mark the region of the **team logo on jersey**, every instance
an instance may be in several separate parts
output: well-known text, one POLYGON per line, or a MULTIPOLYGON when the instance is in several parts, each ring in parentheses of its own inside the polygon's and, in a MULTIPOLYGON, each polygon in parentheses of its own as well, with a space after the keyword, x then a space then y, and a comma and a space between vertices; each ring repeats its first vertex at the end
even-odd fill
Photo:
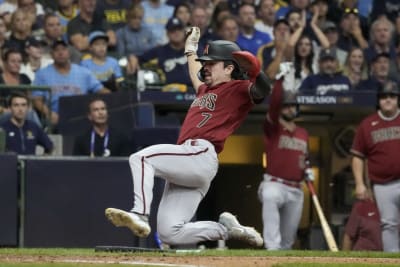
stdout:
POLYGON ((196 98, 191 105, 191 107, 195 107, 197 106, 201 109, 206 108, 211 111, 214 111, 215 109, 217 97, 218 97, 217 94, 212 93, 208 93, 199 98, 196 98))
POLYGON ((26 133, 27 137, 27 139, 34 139, 35 138, 32 132, 33 131, 28 130, 26 133))
POLYGON ((278 147, 292 150, 300 151, 304 153, 308 152, 307 151, 307 144, 304 140, 294 137, 293 138, 288 136, 283 135, 283 136, 280 137, 278 147))
POLYGON ((371 133, 372 140, 374 144, 381 142, 392 140, 399 140, 400 138, 400 127, 387 127, 389 128, 384 128, 373 131, 371 133))

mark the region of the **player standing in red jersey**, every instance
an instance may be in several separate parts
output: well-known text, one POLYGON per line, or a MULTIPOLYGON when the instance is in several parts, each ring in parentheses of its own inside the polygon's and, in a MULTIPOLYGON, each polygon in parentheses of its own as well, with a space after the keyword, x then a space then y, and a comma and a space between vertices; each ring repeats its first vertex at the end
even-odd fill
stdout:
MULTIPOLYGON (((305 177, 312 180, 312 170, 308 168, 307 160, 308 154, 308 142, 309 136, 307 130, 297 125, 294 121, 298 114, 299 106, 297 102, 297 96, 294 92, 289 90, 294 88, 283 88, 283 78, 279 77, 275 83, 270 100, 269 110, 266 117, 264 125, 264 136, 265 150, 267 158, 267 166, 264 174, 264 178, 259 187, 259 197, 262 203, 262 208, 264 247, 269 250, 276 250, 291 249, 294 242, 301 217, 304 197, 301 183, 305 177)), ((290 71, 291 63, 281 63, 280 67, 282 75, 290 71)))
POLYGON ((363 199, 370 198, 367 188, 364 181, 364 177, 368 177, 371 182, 377 206, 380 214, 383 246, 383 250, 387 252, 399 252, 400 195, 400 166, 399 162, 400 140, 400 119, 399 98, 400 92, 397 83, 388 81, 378 89, 378 111, 364 119, 360 124, 356 132, 353 142, 351 152, 353 156, 352 161, 352 168, 355 181, 355 194, 358 199, 363 199), (367 173, 364 173, 365 166, 367 166, 367 173))
POLYGON ((197 58, 197 46, 201 31, 196 27, 192 27, 188 35, 185 47, 191 81, 196 91, 196 98, 191 105, 182 126, 177 145, 169 144, 161 144, 148 147, 130 156, 129 161, 133 177, 134 187, 134 204, 132 210, 128 212, 112 208, 105 209, 106 216, 114 225, 127 227, 136 235, 140 237, 146 237, 150 232, 148 221, 152 199, 152 192, 155 175, 166 179, 166 186, 159 207, 157 219, 157 231, 162 242, 169 245, 175 245, 194 244, 202 241, 236 239, 243 240, 254 246, 260 246, 264 243, 261 236, 254 228, 242 226, 232 214, 225 212, 220 215, 219 222, 207 221, 191 222, 200 202, 206 194, 218 168, 218 159, 217 154, 222 151, 225 140, 230 135, 239 127, 254 104, 261 102, 270 89, 269 83, 265 74, 260 71, 260 63, 252 54, 241 50, 235 43, 223 40, 212 41, 205 49, 203 56, 197 58))

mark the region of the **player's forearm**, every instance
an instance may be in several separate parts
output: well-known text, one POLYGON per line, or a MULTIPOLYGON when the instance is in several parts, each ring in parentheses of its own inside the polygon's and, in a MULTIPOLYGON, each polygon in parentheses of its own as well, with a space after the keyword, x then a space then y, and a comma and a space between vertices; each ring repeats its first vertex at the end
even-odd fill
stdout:
POLYGON ((342 246, 342 250, 344 251, 348 251, 352 249, 352 242, 348 234, 345 233, 343 237, 342 246))
POLYGON ((197 92, 197 89, 200 85, 202 83, 199 79, 197 75, 200 70, 202 66, 201 66, 200 62, 196 61, 197 57, 196 53, 190 53, 188 54, 187 55, 188 65, 189 75, 193 85, 194 88, 197 92))
POLYGON ((363 185, 364 185, 363 175, 364 165, 364 160, 358 157, 354 156, 353 155, 352 162, 352 170, 355 181, 356 186, 363 185))

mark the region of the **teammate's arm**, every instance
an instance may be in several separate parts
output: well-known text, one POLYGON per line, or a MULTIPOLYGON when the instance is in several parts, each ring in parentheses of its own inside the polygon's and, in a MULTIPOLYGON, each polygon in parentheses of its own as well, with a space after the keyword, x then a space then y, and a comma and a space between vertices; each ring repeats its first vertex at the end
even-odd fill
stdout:
POLYGON ((265 74, 265 73, 261 71, 261 64, 259 60, 252 54, 247 51, 237 51, 232 53, 233 56, 238 63, 242 71, 246 74, 253 85, 250 89, 250 94, 252 98, 255 103, 260 103, 269 92, 271 87, 269 78, 265 74))
POLYGON ((200 62, 196 61, 197 57, 198 42, 200 37, 200 29, 197 27, 191 27, 187 33, 186 35, 185 50, 185 54, 187 58, 188 62, 189 75, 192 82, 193 87, 197 94, 197 92, 199 87, 202 83, 197 76, 202 66, 200 62))
POLYGON ((352 161, 352 168, 353 174, 355 181, 355 195, 357 199, 363 199, 367 198, 367 191, 366 187, 364 183, 363 175, 365 160, 357 156, 353 156, 352 161))

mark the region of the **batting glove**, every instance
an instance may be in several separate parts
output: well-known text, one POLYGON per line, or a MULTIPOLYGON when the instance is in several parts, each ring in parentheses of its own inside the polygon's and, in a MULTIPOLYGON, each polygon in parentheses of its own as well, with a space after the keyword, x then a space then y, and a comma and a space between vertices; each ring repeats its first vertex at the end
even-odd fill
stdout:
POLYGON ((234 58, 238 63, 243 72, 247 73, 247 74, 249 78, 254 83, 261 70, 261 66, 260 62, 254 55, 247 51, 236 51, 231 53, 234 58))
POLYGON ((197 53, 199 38, 200 40, 200 29, 197 27, 190 27, 186 33, 185 49, 184 53, 185 55, 193 53, 197 53))
POLYGON ((275 78, 277 80, 279 80, 289 73, 293 67, 293 63, 291 62, 282 62, 284 63, 280 63, 279 70, 279 71, 275 78))
POLYGON ((304 177, 306 181, 308 181, 313 182, 315 179, 314 173, 312 169, 310 168, 306 168, 304 172, 304 177))

